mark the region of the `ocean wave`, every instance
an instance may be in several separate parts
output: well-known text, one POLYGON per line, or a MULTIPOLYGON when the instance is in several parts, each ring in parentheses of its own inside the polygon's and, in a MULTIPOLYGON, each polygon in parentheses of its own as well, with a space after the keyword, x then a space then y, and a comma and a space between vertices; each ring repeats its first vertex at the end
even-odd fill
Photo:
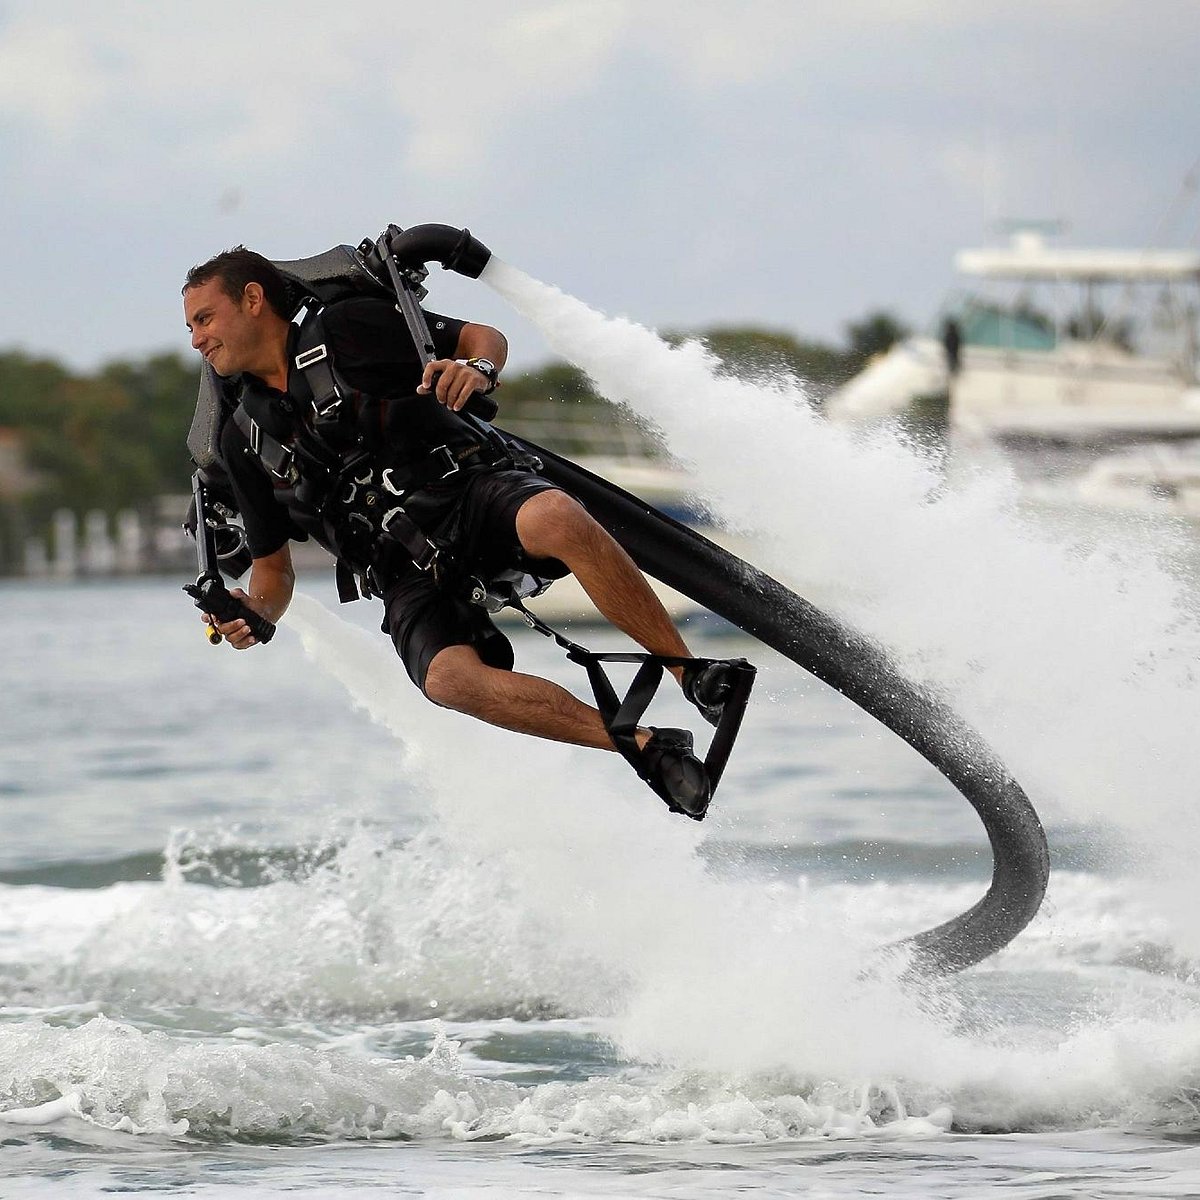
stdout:
MULTIPOLYGON (((20 1002, 68 1002, 82 995, 117 999, 134 993, 145 1003, 239 1006, 262 1011, 425 1017, 604 1015, 623 1010, 631 993, 694 977, 688 954, 724 976, 740 961, 746 995, 785 1000, 786 978, 771 962, 803 959, 807 971, 852 987, 876 948, 970 906, 982 891, 979 882, 876 880, 849 883, 794 870, 756 878, 702 873, 678 899, 684 911, 655 933, 652 918, 618 906, 619 896, 537 879, 498 856, 486 861, 427 831, 399 844, 385 831, 362 825, 305 851, 262 851, 217 839, 202 853, 195 838, 180 839, 166 854, 166 880, 79 891, 30 884, 7 888, 0 916, 0 971, 26 982, 20 1002), (645 944, 630 940, 630 921, 645 944)), ((1047 906, 1017 942, 966 978, 996 973, 1076 973, 1096 968, 1126 968, 1189 983, 1193 967, 1140 881, 1062 870, 1053 876, 1047 906)), ((706 995, 734 990, 721 983, 695 981, 706 995)), ((688 1004, 693 1013, 706 1007, 703 995, 688 1004)))
POLYGON ((480 1077, 466 1070, 457 1043, 439 1034, 426 1055, 391 1061, 292 1045, 231 1045, 179 1040, 98 1017, 75 1029, 36 1024, 0 1028, 0 1123, 45 1127, 76 1119, 115 1131, 215 1140, 392 1139, 510 1140, 534 1146, 562 1142, 675 1142, 756 1143, 808 1138, 885 1138, 907 1140, 957 1131, 1021 1132, 1135 1125, 1195 1133, 1200 1085, 1200 1022, 1169 1028, 1143 1021, 1077 1035, 1050 1056, 981 1057, 955 1081, 886 1077, 834 1080, 800 1072, 723 1075, 699 1072, 646 1073, 526 1086, 480 1077))

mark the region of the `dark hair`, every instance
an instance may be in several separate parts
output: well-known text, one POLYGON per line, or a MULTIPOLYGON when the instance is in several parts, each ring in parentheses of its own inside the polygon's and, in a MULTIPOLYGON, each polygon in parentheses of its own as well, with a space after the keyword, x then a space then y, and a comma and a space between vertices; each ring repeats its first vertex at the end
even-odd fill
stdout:
POLYGON ((237 303, 241 302, 246 285, 252 282, 258 283, 263 289, 265 300, 274 312, 285 320, 289 320, 294 307, 287 282, 271 262, 260 254, 239 245, 220 253, 201 264, 194 266, 188 271, 182 292, 215 279, 219 281, 224 292, 237 303))

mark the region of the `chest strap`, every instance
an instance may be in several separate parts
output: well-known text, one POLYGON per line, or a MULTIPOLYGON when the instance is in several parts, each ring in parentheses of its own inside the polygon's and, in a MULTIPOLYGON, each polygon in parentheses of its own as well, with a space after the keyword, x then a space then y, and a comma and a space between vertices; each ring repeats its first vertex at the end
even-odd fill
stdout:
MULTIPOLYGON (((412 491, 460 472, 462 454, 475 455, 481 447, 474 444, 458 454, 441 445, 412 467, 386 468, 378 472, 369 467, 365 475, 354 477, 354 471, 362 468, 362 462, 347 463, 326 492, 314 515, 326 520, 335 545, 341 543, 337 528, 339 520, 352 528, 355 521, 372 541, 385 538, 398 544, 419 570, 437 575, 444 565, 444 552, 404 510, 404 501, 412 491), (378 502, 379 495, 390 496, 395 502, 385 509, 378 502), (371 488, 377 477, 379 489, 371 488), (355 504, 362 494, 363 505, 355 504)), ((283 444, 240 406, 233 415, 237 425, 246 436, 252 450, 271 474, 290 489, 300 482, 301 474, 296 462, 295 443, 283 444)), ((337 585, 342 598, 356 599, 358 592, 341 571, 337 585)))
POLYGON ((246 437, 252 450, 272 476, 288 486, 294 486, 298 479, 298 471, 295 461, 294 442, 284 443, 265 429, 260 421, 251 416, 243 402, 234 411, 233 418, 238 427, 246 437))

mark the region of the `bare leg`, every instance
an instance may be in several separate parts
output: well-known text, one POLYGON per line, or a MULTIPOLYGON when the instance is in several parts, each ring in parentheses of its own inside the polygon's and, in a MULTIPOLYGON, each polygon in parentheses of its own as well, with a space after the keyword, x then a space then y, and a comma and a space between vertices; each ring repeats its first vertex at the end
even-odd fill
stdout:
MULTIPOLYGON (((574 573, 603 616, 651 653, 690 658, 689 650, 664 608, 624 549, 575 500, 560 491, 534 494, 518 511, 515 528, 524 551, 534 557, 558 558, 574 573)), ((614 748, 598 711, 555 683, 540 678, 487 666, 470 645, 444 647, 433 659, 426 676, 424 693, 434 702, 506 729, 573 744, 610 750, 614 748)), ((644 746, 650 735, 647 729, 637 730, 638 746, 644 746)), ((670 668, 678 680, 683 668, 670 668)))
MULTIPOLYGON (((484 664, 473 647, 458 645, 444 648, 434 658, 426 674, 425 693, 434 702, 500 727, 557 741, 608 750, 614 749, 599 712, 556 684, 544 679, 516 672, 495 669, 484 664)), ((638 730, 637 739, 642 746, 650 735, 647 730, 638 730)))
MULTIPOLYGON (((569 568, 604 617, 654 655, 690 657, 690 651, 659 600, 625 550, 578 502, 560 491, 536 493, 520 507, 516 519, 516 532, 525 552, 535 557, 557 558, 569 568)), ((678 680, 682 678, 683 667, 669 668, 678 680)))

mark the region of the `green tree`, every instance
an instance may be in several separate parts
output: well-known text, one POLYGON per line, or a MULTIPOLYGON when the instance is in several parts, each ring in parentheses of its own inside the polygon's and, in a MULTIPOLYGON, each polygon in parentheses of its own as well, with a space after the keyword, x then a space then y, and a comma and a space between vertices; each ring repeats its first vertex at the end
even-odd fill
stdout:
POLYGON ((845 353, 837 347, 821 342, 799 338, 788 332, 749 326, 711 328, 701 333, 701 340, 732 374, 752 378, 782 373, 795 377, 810 386, 813 397, 817 401, 848 376, 848 366, 845 353))
POLYGON ((887 351, 897 342, 909 336, 911 330, 893 314, 884 310, 875 310, 857 321, 848 322, 845 327, 847 346, 847 359, 852 371, 860 370, 870 359, 887 351))
MULTIPOLYGON (((15 429, 21 438, 25 460, 40 480, 28 494, 6 501, 2 524, 12 532, 44 534, 53 511, 63 506, 81 514, 97 508, 111 515, 122 509, 146 505, 163 492, 185 489, 189 463, 184 441, 196 395, 196 366, 175 355, 158 355, 139 363, 115 362, 95 374, 74 374, 55 362, 12 352, 0 355, 0 426, 15 429)), ((11 533, 4 541, 11 561, 18 537, 11 533)))

